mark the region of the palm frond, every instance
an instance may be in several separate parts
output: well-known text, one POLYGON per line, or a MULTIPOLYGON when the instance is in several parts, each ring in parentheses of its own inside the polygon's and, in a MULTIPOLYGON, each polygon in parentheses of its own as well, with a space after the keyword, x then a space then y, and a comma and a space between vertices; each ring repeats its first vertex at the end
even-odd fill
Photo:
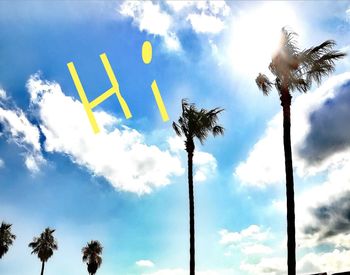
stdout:
POLYGON ((270 92, 272 88, 273 83, 270 81, 266 75, 259 73, 255 81, 259 89, 262 90, 262 91, 264 95, 268 95, 270 92))
POLYGON ((173 122, 173 128, 176 134, 180 136, 185 136, 187 140, 192 140, 190 139, 197 138, 202 144, 211 132, 214 135, 218 134, 223 133, 223 128, 220 130, 217 127, 214 133, 214 127, 217 126, 218 115, 224 110, 220 108, 216 108, 209 110, 209 111, 203 108, 201 109, 197 109, 196 104, 190 103, 186 100, 182 100, 182 114, 179 118, 177 122, 173 122))
POLYGON ((177 123, 173 122, 172 125, 173 128, 176 134, 176 135, 181 136, 182 136, 181 128, 177 123))

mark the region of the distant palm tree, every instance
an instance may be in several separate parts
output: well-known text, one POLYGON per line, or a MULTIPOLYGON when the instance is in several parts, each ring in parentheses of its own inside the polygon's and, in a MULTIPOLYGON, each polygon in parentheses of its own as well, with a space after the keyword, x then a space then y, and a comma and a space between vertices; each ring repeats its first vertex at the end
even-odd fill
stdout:
POLYGON ((286 181, 287 212, 288 260, 288 275, 296 274, 295 237, 295 218, 293 168, 290 131, 291 121, 290 109, 292 96, 291 92, 296 90, 305 93, 309 90, 313 82, 320 84, 323 77, 327 76, 335 70, 335 61, 345 56, 345 53, 334 50, 335 42, 331 40, 326 41, 317 46, 305 50, 301 50, 296 46, 295 33, 287 30, 286 28, 282 28, 280 49, 273 57, 269 69, 275 77, 273 82, 269 80, 267 76, 260 73, 256 79, 257 86, 263 91, 264 95, 268 95, 274 85, 279 94, 283 113, 284 148, 286 181))
POLYGON ((33 240, 29 245, 30 248, 32 248, 32 254, 37 254, 42 263, 41 273, 39 274, 43 275, 44 273, 45 262, 53 255, 53 251, 58 249, 58 247, 57 242, 52 234, 56 231, 55 230, 48 227, 40 234, 40 237, 35 237, 33 240))
POLYGON ((189 197, 189 208, 190 230, 190 275, 195 275, 195 232, 194 209, 194 197, 193 174, 193 156, 195 148, 194 139, 197 138, 202 144, 211 132, 215 136, 224 133, 224 128, 217 124, 218 120, 218 115, 224 110, 219 108, 215 108, 211 110, 202 109, 198 110, 194 104, 189 104, 184 98, 182 101, 182 113, 177 122, 173 122, 173 128, 177 135, 185 137, 185 149, 187 153, 188 161, 188 175, 189 197))
POLYGON ((9 248, 13 243, 13 242, 16 238, 16 236, 15 235, 11 233, 11 228, 12 224, 8 224, 4 222, 2 222, 0 228, 0 259, 8 252, 9 248))
POLYGON ((93 240, 84 247, 82 249, 82 253, 83 255, 82 260, 87 263, 87 268, 89 275, 94 275, 102 263, 102 259, 101 255, 103 250, 103 248, 100 242, 95 240, 93 240))

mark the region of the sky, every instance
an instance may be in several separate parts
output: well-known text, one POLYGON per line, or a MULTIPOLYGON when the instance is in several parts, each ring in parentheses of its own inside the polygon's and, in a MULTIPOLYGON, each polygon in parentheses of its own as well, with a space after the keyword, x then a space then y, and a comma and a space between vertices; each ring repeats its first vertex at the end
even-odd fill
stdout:
MULTIPOLYGON (((181 99, 185 98, 203 108, 225 108, 219 122, 226 128, 224 137, 209 137, 203 146, 197 142, 194 163, 196 237, 196 268, 199 275, 259 274, 264 275, 286 274, 286 222, 282 120, 279 98, 276 91, 266 98, 257 88, 254 80, 259 72, 269 74, 268 65, 277 46, 281 28, 285 26, 296 32, 300 49, 317 45, 328 39, 336 40, 338 49, 350 54, 350 1, 226 1, 203 1, 0 1, 0 219, 10 223, 17 238, 7 254, 1 259, 0 274, 9 275, 38 274, 41 266, 38 258, 31 253, 28 243, 48 226, 54 228, 59 248, 47 262, 45 274, 87 274, 86 265, 81 261, 81 249, 89 240, 99 240, 103 246, 103 263, 97 273, 101 275, 188 275, 189 246, 187 166, 183 140, 175 135, 170 123, 180 117, 181 99), (117 98, 113 95, 93 110, 101 132, 94 134, 67 66, 68 62, 73 62, 90 101, 112 87, 99 56, 104 52, 107 56, 119 84, 121 94, 129 106, 133 117, 126 119, 117 98), (169 116, 169 121, 163 121, 150 86, 155 79, 169 116), (148 40, 153 46, 152 62, 146 65, 142 59, 142 44, 148 40)), ((318 86, 314 85, 307 94, 293 93, 292 112, 292 146, 294 161, 297 242, 297 268, 299 275, 322 271, 335 272, 350 270, 350 202, 350 129, 347 125, 350 118, 350 58, 346 57, 337 63, 335 72, 318 86)))

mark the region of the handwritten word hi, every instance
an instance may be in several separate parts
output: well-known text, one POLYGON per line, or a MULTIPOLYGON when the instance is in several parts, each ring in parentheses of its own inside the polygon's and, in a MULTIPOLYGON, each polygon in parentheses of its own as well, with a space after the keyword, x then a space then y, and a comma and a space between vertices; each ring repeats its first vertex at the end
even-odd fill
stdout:
MULTIPOLYGON (((132 117, 130 110, 126 102, 122 96, 120 91, 118 82, 113 71, 106 54, 102 53, 100 57, 107 74, 111 83, 112 87, 102 94, 93 100, 89 101, 83 87, 73 62, 67 64, 68 68, 85 110, 87 114, 88 118, 95 134, 100 131, 96 120, 92 110, 94 108, 100 104, 114 94, 116 95, 119 102, 127 120, 132 117)), ((162 118, 164 122, 168 121, 169 119, 168 115, 157 84, 155 79, 151 84, 151 88, 162 118)), ((152 44, 148 41, 144 41, 142 48, 142 59, 145 64, 149 64, 152 60, 152 44)))

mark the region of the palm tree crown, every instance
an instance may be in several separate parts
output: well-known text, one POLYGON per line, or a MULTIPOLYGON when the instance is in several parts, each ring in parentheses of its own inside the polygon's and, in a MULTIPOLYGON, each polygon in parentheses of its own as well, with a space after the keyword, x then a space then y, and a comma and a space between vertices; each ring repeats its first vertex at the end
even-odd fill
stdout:
POLYGON ((310 88, 314 80, 319 85, 324 76, 327 76, 335 70, 335 61, 344 57, 347 54, 332 49, 337 44, 332 40, 328 40, 317 46, 302 50, 297 47, 295 38, 297 33, 292 32, 285 28, 282 28, 282 32, 279 51, 274 56, 269 66, 269 69, 273 74, 276 77, 274 82, 270 81, 268 77, 260 73, 256 79, 257 86, 262 90, 265 95, 268 95, 274 85, 280 94, 286 89, 290 91, 297 90, 301 92, 307 92, 310 88))
POLYGON ((218 115, 224 110, 220 108, 216 108, 209 110, 202 109, 198 110, 194 104, 189 104, 187 100, 183 98, 182 103, 182 114, 179 118, 177 123, 173 121, 173 126, 175 133, 179 136, 184 136, 186 139, 185 143, 187 152, 188 150, 192 151, 195 149, 194 144, 187 144, 195 138, 196 138, 203 144, 208 135, 211 133, 215 136, 219 135, 224 133, 224 128, 217 124, 218 120, 218 115))
POLYGON ((16 236, 15 235, 11 233, 11 224, 8 224, 4 222, 2 222, 0 228, 0 259, 8 252, 9 248, 13 243, 13 242, 16 238, 16 236))
POLYGON ((53 251, 58 249, 58 246, 53 234, 55 230, 48 227, 40 235, 40 237, 35 237, 31 243, 29 245, 30 248, 32 248, 32 254, 37 254, 39 259, 43 262, 45 262, 53 255, 53 251))
POLYGON ((87 267, 89 274, 95 274, 97 270, 100 266, 102 263, 102 259, 101 255, 103 250, 103 248, 100 242, 96 240, 92 240, 94 241, 88 242, 86 246, 82 248, 82 253, 83 255, 82 260, 87 263, 87 267))

